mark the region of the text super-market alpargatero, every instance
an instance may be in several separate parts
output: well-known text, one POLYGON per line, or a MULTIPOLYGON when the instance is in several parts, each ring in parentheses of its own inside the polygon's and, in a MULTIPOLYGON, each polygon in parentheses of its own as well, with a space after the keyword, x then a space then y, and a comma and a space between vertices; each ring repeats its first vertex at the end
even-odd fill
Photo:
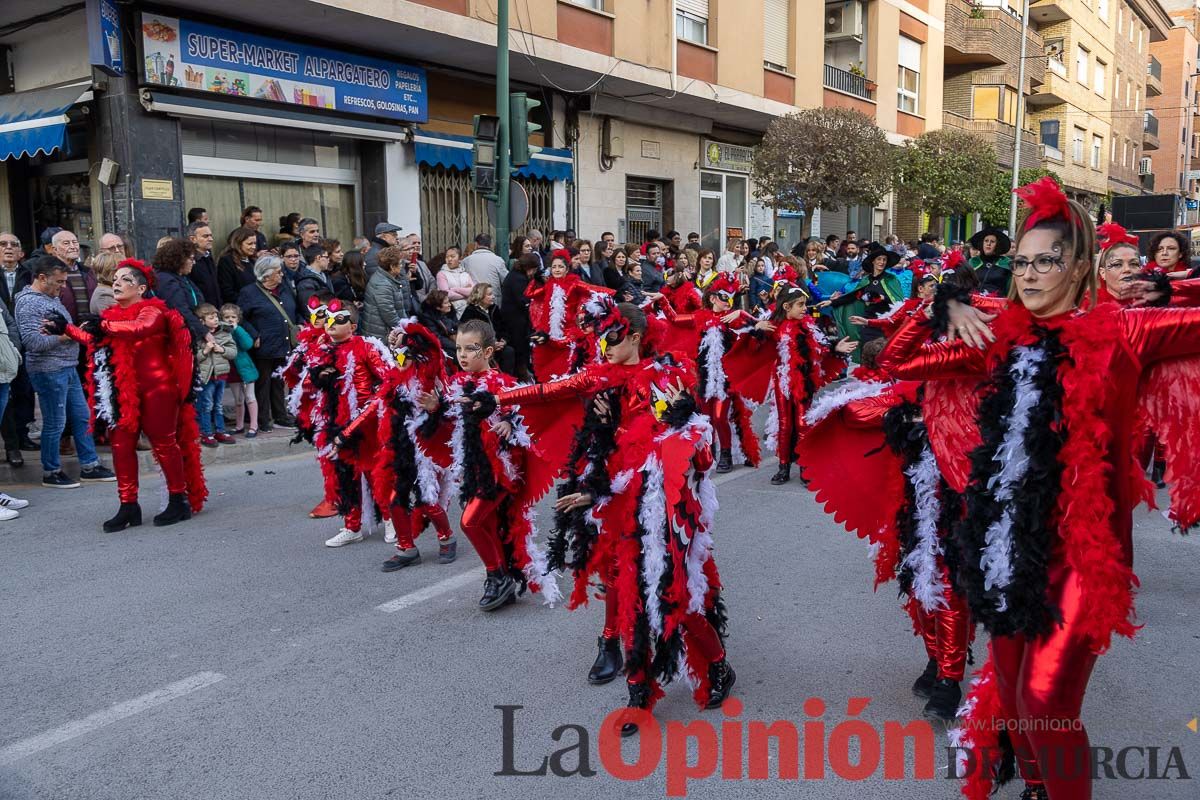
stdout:
MULTIPOLYGON (((294 74, 300 70, 301 55, 296 52, 191 32, 186 38, 187 54, 191 58, 219 60, 233 64, 241 64, 251 68, 294 74)), ((303 76, 319 80, 335 81, 379 89, 388 89, 392 87, 391 75, 387 69, 361 65, 335 59, 316 56, 304 56, 303 61, 303 76)))

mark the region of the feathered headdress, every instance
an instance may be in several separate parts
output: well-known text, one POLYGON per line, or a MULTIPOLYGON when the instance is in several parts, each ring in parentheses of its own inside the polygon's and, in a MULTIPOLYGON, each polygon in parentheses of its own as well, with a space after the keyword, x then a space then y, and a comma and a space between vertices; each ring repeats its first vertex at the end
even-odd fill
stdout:
POLYGON ((323 315, 327 314, 328 310, 328 306, 315 294, 309 297, 307 304, 310 324, 315 326, 318 325, 318 318, 323 315))
POLYGON ((739 281, 733 273, 727 272, 719 272, 708 284, 705 289, 706 295, 717 294, 727 301, 732 299, 737 294, 741 287, 739 281))
POLYGON ((156 275, 154 271, 151 267, 140 260, 130 258, 122 261, 117 265, 117 269, 125 268, 134 269, 140 272, 144 277, 150 290, 155 289, 157 282, 156 275))
POLYGON ((1069 200, 1057 182, 1051 176, 1046 176, 1013 191, 1023 200, 1030 211, 1024 223, 1024 229, 1028 230, 1041 222, 1058 218, 1069 221, 1070 217, 1069 200))
POLYGON ((965 265, 966 259, 961 250, 955 249, 950 252, 942 261, 942 272, 951 272, 965 265))
POLYGON ((551 255, 551 262, 556 259, 560 259, 564 261, 565 264, 570 265, 572 260, 572 254, 567 248, 554 250, 551 255))
POLYGON ((1109 222, 1096 227, 1099 238, 1098 244, 1101 252, 1117 244, 1130 244, 1136 247, 1141 243, 1138 237, 1130 233, 1120 224, 1113 222, 1109 222))
POLYGON ((595 335, 603 341, 611 334, 617 334, 620 339, 628 334, 630 326, 628 321, 621 312, 612 295, 596 292, 580 308, 578 323, 580 328, 591 328, 595 335))
POLYGON ((397 364, 402 369, 410 367, 420 370, 428 366, 435 371, 440 371, 443 365, 442 345, 436 335, 426 327, 420 324, 415 317, 401 318, 392 332, 400 334, 399 341, 391 348, 397 364))
POLYGON ((772 279, 775 284, 786 283, 794 285, 798 285, 799 281, 799 275, 795 268, 789 263, 783 262, 776 266, 772 279))

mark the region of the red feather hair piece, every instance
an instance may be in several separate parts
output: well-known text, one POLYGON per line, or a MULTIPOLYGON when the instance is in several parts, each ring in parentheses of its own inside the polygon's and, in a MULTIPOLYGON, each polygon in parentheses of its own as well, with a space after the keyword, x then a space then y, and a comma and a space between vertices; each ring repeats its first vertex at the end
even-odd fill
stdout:
POLYGON ((1137 236, 1128 233, 1124 227, 1117 223, 1111 222, 1098 226, 1096 230, 1099 238, 1098 243, 1100 250, 1103 251, 1117 244, 1130 244, 1138 247, 1140 242, 1137 236))
POLYGON ((1070 220, 1069 200, 1053 177, 1046 176, 1013 191, 1024 201, 1030 212, 1024 223, 1024 229, 1027 230, 1044 221, 1060 218, 1070 220))
POLYGON ((149 289, 153 290, 156 286, 157 282, 155 272, 151 267, 140 260, 134 259, 125 259, 117 265, 117 269, 126 268, 134 269, 138 271, 145 277, 149 289))

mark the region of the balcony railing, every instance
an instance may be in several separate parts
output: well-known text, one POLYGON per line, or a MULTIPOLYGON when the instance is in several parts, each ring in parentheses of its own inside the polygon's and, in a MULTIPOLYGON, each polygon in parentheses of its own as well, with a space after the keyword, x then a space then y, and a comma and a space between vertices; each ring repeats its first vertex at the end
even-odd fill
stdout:
POLYGON ((1159 80, 1162 80, 1162 66, 1158 59, 1151 55, 1148 65, 1148 75, 1159 80))
POLYGON ((824 85, 828 88, 847 93, 868 100, 872 100, 872 92, 868 88, 868 83, 865 77, 825 64, 824 69, 824 85))
POLYGON ((1159 120, 1151 112, 1146 112, 1144 119, 1144 132, 1153 136, 1157 137, 1159 133, 1159 120))
POLYGON ((1067 78, 1067 69, 1061 54, 1056 56, 1052 55, 1048 57, 1047 62, 1048 69, 1063 78, 1067 78))

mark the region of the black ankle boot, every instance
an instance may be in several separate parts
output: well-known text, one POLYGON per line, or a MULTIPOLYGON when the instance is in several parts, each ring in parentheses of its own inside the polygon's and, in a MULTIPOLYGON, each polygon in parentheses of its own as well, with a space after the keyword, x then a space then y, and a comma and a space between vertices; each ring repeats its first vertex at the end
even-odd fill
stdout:
POLYGON ((140 505, 135 503, 121 503, 118 511, 115 516, 103 523, 103 532, 117 532, 130 527, 136 527, 142 525, 142 517, 140 505))
POLYGON ((929 659, 928 663, 920 677, 915 681, 912 687, 912 691, 915 696, 924 699, 928 699, 932 693, 933 687, 937 679, 938 666, 935 659, 929 659))
POLYGON ((488 572, 484 587, 484 593, 479 602, 479 606, 482 611, 490 612, 510 603, 515 597, 517 587, 514 579, 503 570, 493 571, 488 572))
POLYGON ((787 463, 780 463, 777 471, 770 481, 771 485, 781 485, 789 482, 791 477, 790 472, 791 465, 787 463))
POLYGON ((1043 784, 1026 784, 1025 788, 1020 796, 1020 800, 1049 800, 1049 796, 1043 784))
MULTIPOLYGON (((627 707, 631 708, 648 709, 651 694, 649 685, 643 683, 628 683, 629 699, 627 707)), ((623 724, 620 732, 623 739, 638 733, 638 725, 631 721, 623 724)))
POLYGON ((938 679, 934 684, 928 701, 924 708, 925 716, 949 722, 955 720, 957 711, 962 698, 962 692, 958 681, 951 679, 938 679))
POLYGON ((721 473, 726 473, 731 471, 733 467, 731 449, 721 449, 716 466, 716 472, 721 473))
POLYGON ((186 494, 169 494, 169 501, 167 507, 164 511, 153 518, 153 526, 165 526, 174 524, 191 518, 191 509, 186 494))
POLYGON ((736 674, 725 658, 709 666, 710 689, 708 702, 704 708, 709 709, 718 708, 730 694, 736 679, 736 674))
POLYGON ((619 637, 606 638, 602 636, 598 638, 598 654, 587 676, 588 683, 592 685, 603 685, 612 681, 620 672, 623 666, 623 656, 621 650, 619 637))
POLYGON ((1161 489, 1166 488, 1166 484, 1164 478, 1166 465, 1164 461, 1155 459, 1151 471, 1151 481, 1155 484, 1156 488, 1161 489))

